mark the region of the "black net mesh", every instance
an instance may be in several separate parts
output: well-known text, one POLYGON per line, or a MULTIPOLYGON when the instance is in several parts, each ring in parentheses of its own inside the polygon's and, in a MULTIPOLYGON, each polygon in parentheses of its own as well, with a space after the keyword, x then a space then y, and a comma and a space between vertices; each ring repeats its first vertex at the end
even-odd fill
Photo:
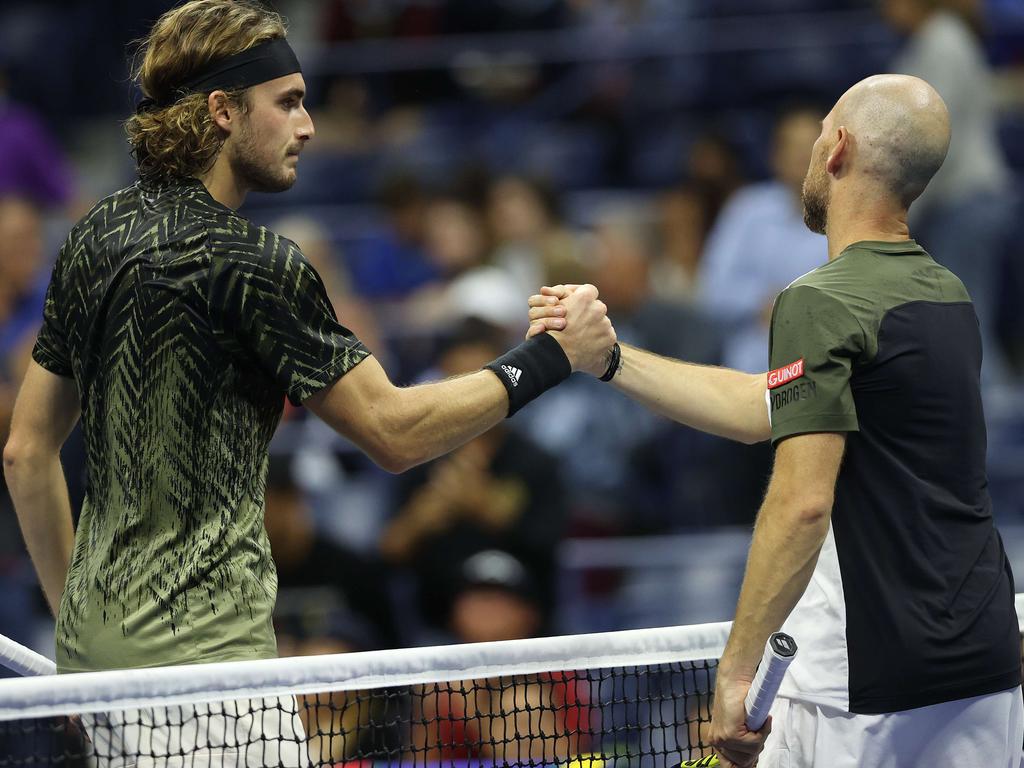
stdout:
POLYGON ((179 706, 150 707, 97 714, 74 714, 56 719, 0 721, 0 766, 309 766, 334 766, 338 768, 532 766, 582 768, 658 768, 711 753, 706 741, 716 661, 705 661, 498 677, 422 685, 237 700, 179 706))

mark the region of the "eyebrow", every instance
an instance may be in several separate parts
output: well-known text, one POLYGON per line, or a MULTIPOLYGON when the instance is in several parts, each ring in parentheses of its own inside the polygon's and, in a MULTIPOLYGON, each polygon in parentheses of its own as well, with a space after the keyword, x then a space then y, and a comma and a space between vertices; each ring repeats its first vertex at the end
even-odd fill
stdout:
POLYGON ((292 98, 303 99, 305 94, 305 90, 300 87, 296 87, 291 89, 280 95, 279 99, 284 100, 288 98, 292 98))

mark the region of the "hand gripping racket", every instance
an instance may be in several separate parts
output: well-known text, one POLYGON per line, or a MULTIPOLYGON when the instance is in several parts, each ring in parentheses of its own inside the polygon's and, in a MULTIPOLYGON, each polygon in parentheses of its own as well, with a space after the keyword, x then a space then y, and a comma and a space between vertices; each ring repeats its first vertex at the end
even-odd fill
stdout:
MULTIPOLYGON (((766 645, 764 654, 745 700, 746 724, 751 731, 759 731, 764 725, 785 673, 796 654, 797 646, 792 637, 782 632, 777 632, 771 635, 766 645)), ((703 758, 681 762, 678 768, 710 768, 720 765, 718 755, 710 755, 703 758)))

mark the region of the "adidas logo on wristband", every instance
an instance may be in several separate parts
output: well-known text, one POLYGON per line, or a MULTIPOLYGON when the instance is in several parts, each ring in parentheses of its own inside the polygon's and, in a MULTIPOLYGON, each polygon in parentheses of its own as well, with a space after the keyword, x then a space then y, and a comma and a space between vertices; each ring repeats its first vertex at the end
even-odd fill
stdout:
POLYGON ((517 386, 522 375, 522 370, 516 367, 505 364, 507 365, 501 365, 502 369, 509 378, 513 387, 517 386))

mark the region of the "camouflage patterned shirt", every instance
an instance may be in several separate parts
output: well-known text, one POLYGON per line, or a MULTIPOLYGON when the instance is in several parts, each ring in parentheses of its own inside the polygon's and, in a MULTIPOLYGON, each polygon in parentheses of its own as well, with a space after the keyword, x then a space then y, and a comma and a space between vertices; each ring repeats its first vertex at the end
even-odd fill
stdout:
POLYGON ((285 395, 296 405, 338 379, 370 354, 337 319, 319 276, 295 245, 217 203, 198 180, 180 180, 159 185, 137 183, 100 202, 68 235, 53 271, 34 359, 49 372, 75 379, 80 395, 87 457, 87 492, 76 533, 74 551, 57 622, 57 661, 61 672, 271 657, 277 654, 271 619, 276 590, 276 575, 262 519, 268 443, 281 416, 285 395))

